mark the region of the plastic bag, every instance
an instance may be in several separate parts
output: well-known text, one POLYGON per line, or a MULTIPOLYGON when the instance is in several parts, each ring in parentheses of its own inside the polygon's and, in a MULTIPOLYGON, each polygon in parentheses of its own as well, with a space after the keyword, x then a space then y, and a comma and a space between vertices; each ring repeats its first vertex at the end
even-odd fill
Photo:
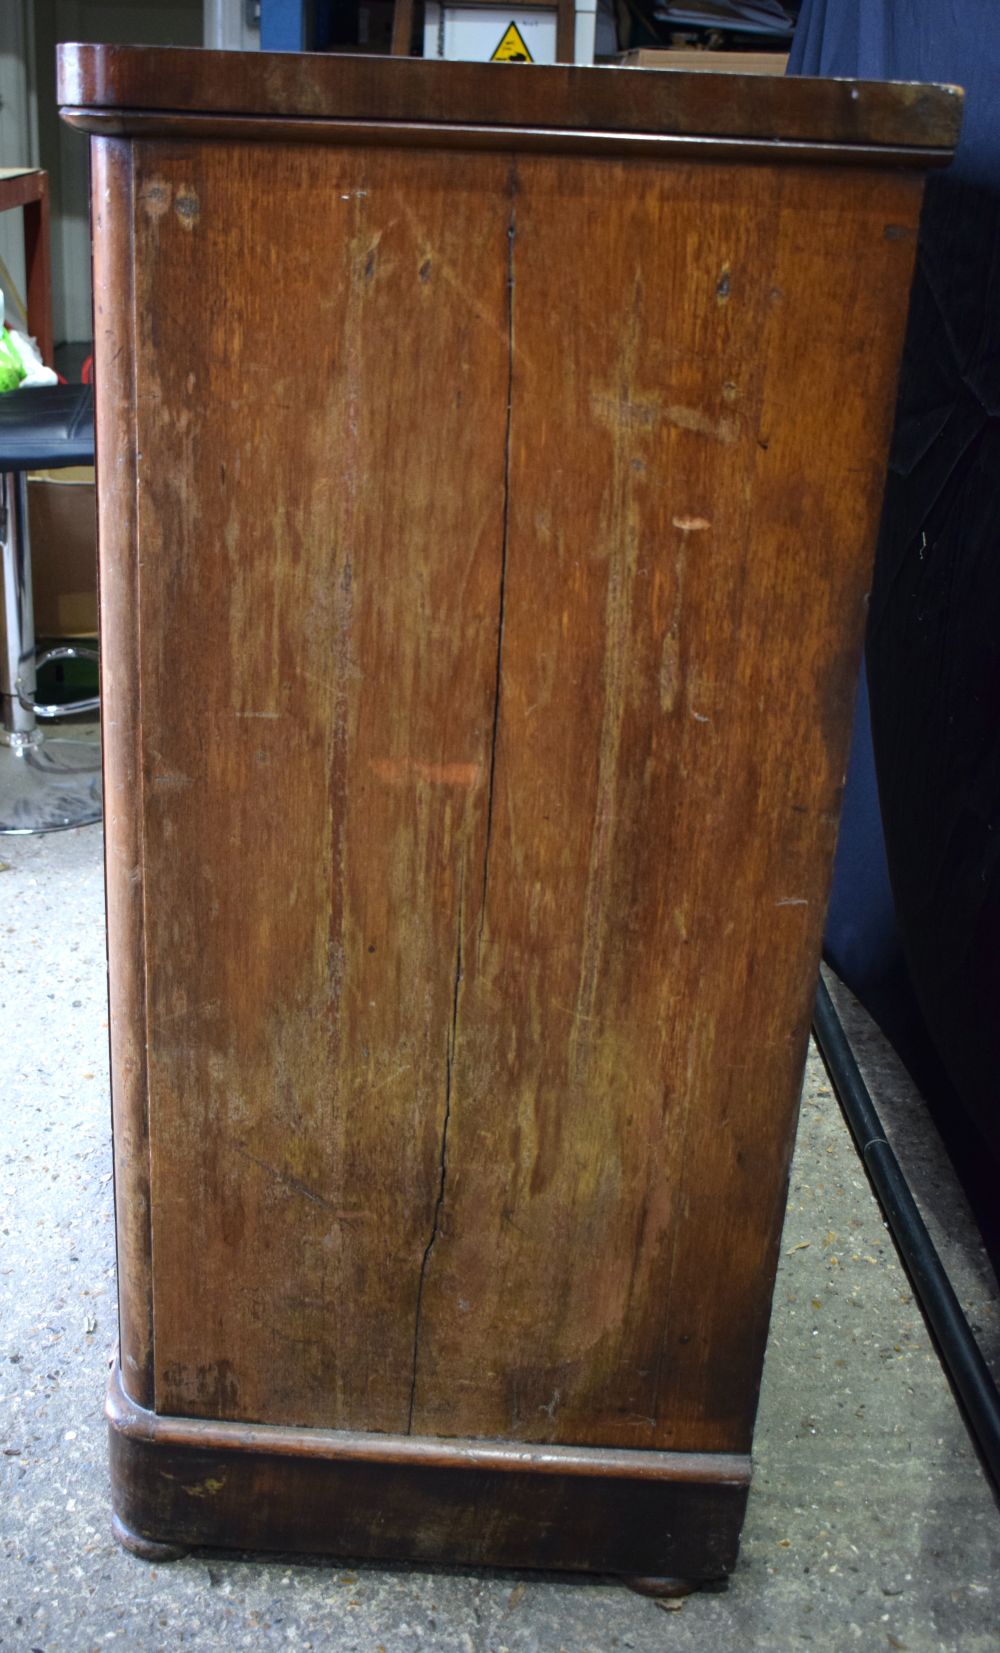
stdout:
POLYGON ((44 364, 34 340, 16 330, 7 328, 5 334, 6 342, 19 359, 23 370, 20 387, 58 384, 58 375, 44 364))

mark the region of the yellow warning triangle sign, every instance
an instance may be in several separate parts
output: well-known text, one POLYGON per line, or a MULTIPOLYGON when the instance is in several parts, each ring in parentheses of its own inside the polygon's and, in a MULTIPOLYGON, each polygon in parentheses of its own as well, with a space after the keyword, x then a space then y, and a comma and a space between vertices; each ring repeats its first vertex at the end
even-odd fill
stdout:
POLYGON ((515 23, 512 20, 491 57, 491 61, 510 62, 533 62, 532 56, 515 23))

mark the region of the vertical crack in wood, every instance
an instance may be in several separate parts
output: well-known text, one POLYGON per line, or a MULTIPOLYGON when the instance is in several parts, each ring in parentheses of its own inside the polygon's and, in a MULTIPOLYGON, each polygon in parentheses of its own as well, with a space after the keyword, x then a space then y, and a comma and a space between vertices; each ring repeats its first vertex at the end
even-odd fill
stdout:
POLYGON ((508 365, 506 418, 504 452, 504 482, 500 579, 499 590, 495 687, 488 789, 481 907, 478 940, 481 944, 485 924, 493 818, 497 753, 501 703, 503 651, 509 535, 511 440, 514 358, 514 251, 516 235, 516 173, 512 170, 510 186, 511 200, 507 232, 507 299, 508 365))
MULTIPOLYGON (((485 918, 499 728, 509 532, 510 469, 513 377, 514 246, 516 234, 516 170, 512 166, 510 180, 510 209, 507 228, 507 324, 508 348, 507 399, 503 465, 504 481, 494 702, 488 786, 479 939, 481 943, 485 918)), ((440 1234, 447 1179, 448 1136, 452 1109, 452 1085, 456 1049, 460 989, 463 975, 463 952, 465 873, 464 864, 460 876, 451 1019, 446 1052, 445 1103, 440 1149, 438 1188, 432 1219, 431 1233, 422 1258, 416 1300, 407 1431, 412 1434, 419 1372, 423 1296, 431 1258, 440 1234)))
POLYGON ((459 888, 457 935, 451 1014, 446 1051, 445 1078, 445 1100, 438 1173, 438 1188, 432 1218, 431 1233, 422 1257, 416 1300, 411 1381, 408 1414, 407 1431, 412 1432, 419 1364, 422 1302, 430 1260, 439 1235, 446 1188, 448 1138, 452 1101, 452 1083, 456 1046, 460 987, 463 975, 463 947, 465 870, 463 864, 459 888))

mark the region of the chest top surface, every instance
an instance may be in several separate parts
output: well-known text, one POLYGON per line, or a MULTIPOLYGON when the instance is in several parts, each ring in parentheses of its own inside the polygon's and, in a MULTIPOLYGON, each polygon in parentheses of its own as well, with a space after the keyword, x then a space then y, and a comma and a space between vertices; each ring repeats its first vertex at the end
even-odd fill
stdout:
POLYGON ((58 99, 65 119, 90 131, 149 132, 151 116, 169 125, 182 116, 259 122, 265 130, 280 122, 375 122, 483 137, 492 132, 496 147, 516 133, 531 133, 535 141, 599 136, 626 144, 631 139, 682 140, 711 148, 736 143, 777 158, 827 160, 882 160, 922 167, 946 163, 958 139, 963 94, 954 86, 655 71, 621 73, 611 67, 535 66, 523 74, 508 66, 355 55, 245 53, 67 43, 58 48, 58 99))

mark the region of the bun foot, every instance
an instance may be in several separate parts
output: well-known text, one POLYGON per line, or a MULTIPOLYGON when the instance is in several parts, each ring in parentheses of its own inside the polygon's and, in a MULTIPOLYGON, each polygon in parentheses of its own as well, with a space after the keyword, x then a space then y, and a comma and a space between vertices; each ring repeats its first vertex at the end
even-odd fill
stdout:
POLYGON ((680 1578, 663 1576, 639 1576, 625 1576, 622 1581, 635 1593, 659 1599, 672 1599, 685 1597, 695 1591, 697 1585, 692 1581, 680 1578))
POLYGON ((127 1527, 117 1514, 112 1514, 112 1531, 117 1542, 126 1551, 148 1562, 167 1562, 176 1560, 185 1556, 189 1553, 188 1547, 182 1544, 162 1542, 147 1538, 127 1527))

